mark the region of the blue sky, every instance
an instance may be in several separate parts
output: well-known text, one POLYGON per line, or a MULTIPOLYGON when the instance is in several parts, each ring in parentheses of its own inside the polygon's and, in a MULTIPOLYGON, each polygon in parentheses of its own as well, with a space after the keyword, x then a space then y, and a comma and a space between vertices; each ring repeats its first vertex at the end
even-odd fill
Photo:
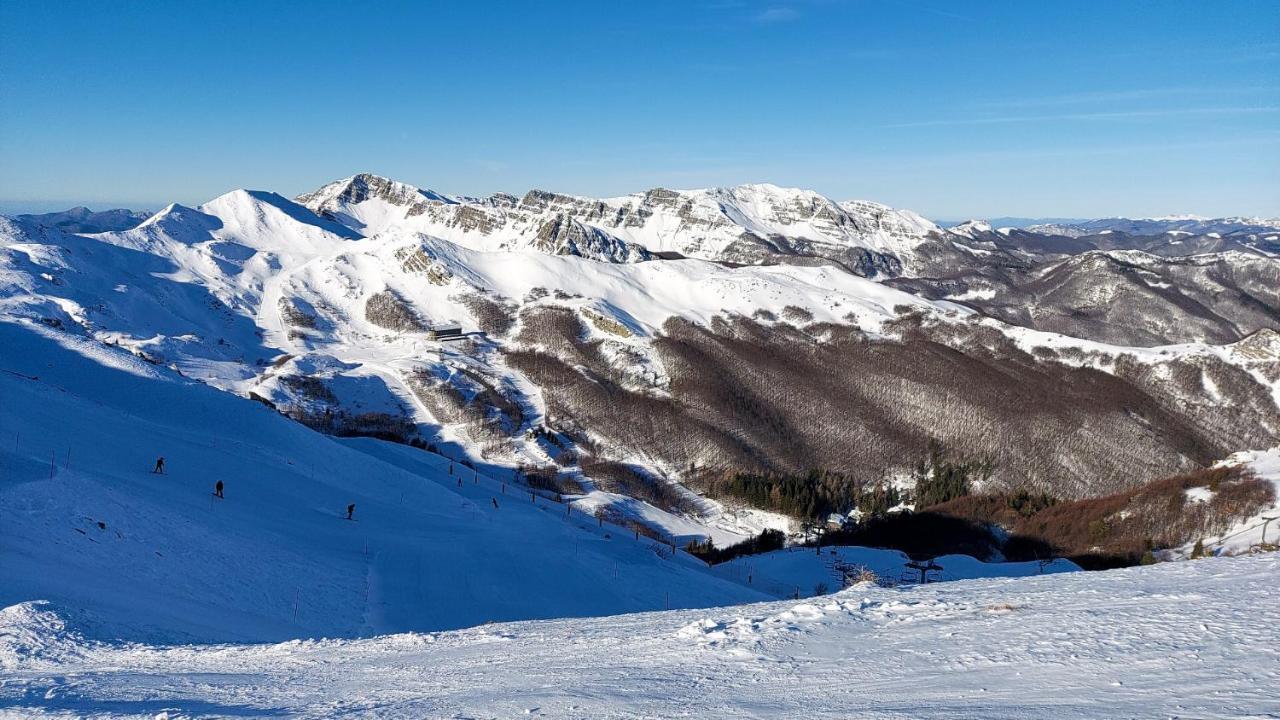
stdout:
POLYGON ((1151 215, 1175 212, 1280 215, 1280 2, 939 2, 931 0, 865 0, 439 3, 263 2, 7 2, 0 3, 0 210, 9 212, 81 203, 155 208, 172 200, 194 205, 238 186, 295 194, 364 170, 446 192, 478 195, 536 187, 587 195, 615 195, 655 186, 685 188, 764 181, 813 188, 836 199, 869 198, 938 217, 1151 215))

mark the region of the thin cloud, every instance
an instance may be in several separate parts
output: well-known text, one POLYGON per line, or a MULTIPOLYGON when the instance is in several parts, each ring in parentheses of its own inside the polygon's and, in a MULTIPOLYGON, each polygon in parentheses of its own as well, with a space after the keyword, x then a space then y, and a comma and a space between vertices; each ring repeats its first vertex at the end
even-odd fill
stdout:
POLYGON ((1280 146, 1280 134, 1263 135, 1214 140, 1164 143, 1128 143, 1116 145, 1078 146, 1067 148, 1039 148, 942 153, 912 160, 912 167, 927 168, 936 168, 939 163, 971 163, 985 161, 1025 161, 1032 158, 1078 157, 1083 155, 1094 156, 1123 156, 1147 153, 1167 153, 1176 151, 1200 149, 1255 148, 1280 146))
POLYGON ((752 19, 756 24, 774 24, 794 21, 800 17, 800 13, 795 8, 788 6, 775 6, 763 10, 755 14, 752 19))
POLYGON ((977 21, 973 17, 938 8, 924 3, 914 2, 908 2, 904 0, 897 0, 890 3, 901 7, 945 18, 973 22, 977 21))
POLYGON ((473 165, 486 172, 495 174, 508 172, 510 169, 510 164, 504 161, 485 158, 473 158, 468 161, 473 165))
POLYGON ((982 106, 993 107, 1048 107, 1151 100, 1173 98, 1233 95, 1266 95, 1280 92, 1280 87, 1253 86, 1249 87, 1181 87, 1116 90, 1070 93, 1050 96, 983 102, 982 106))
POLYGON ((987 117, 979 118, 950 118, 890 124, 879 126, 883 128, 904 128, 981 125, 1066 121, 1117 120, 1197 115, 1246 115, 1263 114, 1280 112, 1280 107, 1209 107, 1207 108, 1188 108, 1168 110, 1076 113, 1066 113, 1050 115, 987 117))

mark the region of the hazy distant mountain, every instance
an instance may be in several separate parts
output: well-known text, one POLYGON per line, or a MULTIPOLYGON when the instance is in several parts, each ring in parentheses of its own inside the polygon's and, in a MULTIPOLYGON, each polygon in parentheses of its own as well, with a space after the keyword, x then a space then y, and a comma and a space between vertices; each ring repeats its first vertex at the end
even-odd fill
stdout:
POLYGON ((1147 236, 1174 232, 1198 235, 1214 233, 1221 234, 1246 233, 1280 233, 1280 218, 1240 217, 1209 218, 1193 215, 1182 215, 1156 218, 1108 218, 1071 222, 1052 222, 1027 226, 1030 230, 1047 233, 1078 236, 1098 234, 1104 232, 1119 232, 1131 235, 1147 236))
POLYGON ((73 233, 93 233, 124 230, 137 226, 152 214, 147 211, 137 211, 125 209, 113 209, 95 212, 85 207, 76 207, 66 211, 37 214, 25 214, 14 216, 23 220, 73 233))
MULTIPOLYGON (((1021 228, 1043 224, 1070 224, 1088 222, 1088 219, 1076 218, 1034 218, 1014 216, 987 217, 983 221, 995 227, 1010 227, 1021 228)), ((941 226, 949 229, 956 225, 960 225, 970 220, 937 220, 936 222, 941 226)))
MULTIPOLYGON (((1223 233, 1280 231, 1280 218, 1240 217, 1209 218, 1194 215, 1177 215, 1157 218, 1129 218, 1121 217, 1090 219, 1086 218, 1034 218, 1013 216, 985 218, 981 220, 994 228, 1018 228, 1047 233, 1071 235, 1092 234, 1104 231, 1113 231, 1136 235, 1151 235, 1174 231, 1188 232, 1195 234, 1214 232, 1223 233)), ((937 224, 949 230, 974 220, 937 220, 937 224)))

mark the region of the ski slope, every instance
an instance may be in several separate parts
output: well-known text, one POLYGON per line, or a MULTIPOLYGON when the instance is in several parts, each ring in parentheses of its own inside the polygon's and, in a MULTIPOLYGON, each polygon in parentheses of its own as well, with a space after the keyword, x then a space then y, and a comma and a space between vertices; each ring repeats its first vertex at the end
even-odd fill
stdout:
POLYGON ((707 573, 703 564, 684 555, 656 554, 653 542, 578 514, 567 518, 564 506, 485 478, 449 474, 449 461, 420 450, 368 440, 339 440, 320 435, 264 407, 178 376, 115 348, 35 326, 0 321, 0 504, 7 512, 0 529, 0 606, 41 598, 83 614, 86 622, 108 636, 155 640, 258 641, 317 636, 348 637, 409 630, 439 630, 501 620, 590 615, 740 603, 768 596, 707 573), (167 475, 150 473, 160 455, 166 457, 167 475), (225 481, 225 500, 211 497, 216 480, 225 481), (355 523, 342 518, 347 503, 356 503, 355 523))
POLYGON ((1280 574, 1280 555, 1221 558, 1104 572, 931 584, 906 590, 859 586, 822 599, 586 619, 496 624, 453 632, 396 635, 360 640, 299 641, 264 645, 158 645, 102 643, 52 606, 30 602, 0 611, 0 716, 176 718, 228 717, 367 718, 1011 718, 1255 718, 1280 716, 1280 608, 1274 601, 1274 581, 1280 574))

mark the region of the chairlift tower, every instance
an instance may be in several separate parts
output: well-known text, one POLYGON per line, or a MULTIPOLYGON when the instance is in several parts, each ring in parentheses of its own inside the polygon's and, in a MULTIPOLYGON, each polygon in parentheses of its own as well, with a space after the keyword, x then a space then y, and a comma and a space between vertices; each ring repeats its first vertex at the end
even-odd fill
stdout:
MULTIPOLYGON (((930 581, 928 573, 932 572, 936 573, 934 581, 940 580, 939 576, 944 568, 931 559, 925 562, 911 561, 905 564, 905 567, 919 572, 919 577, 918 582, 921 584, 926 584, 930 581)), ((908 572, 904 572, 903 581, 916 581, 915 578, 907 579, 908 572)))

